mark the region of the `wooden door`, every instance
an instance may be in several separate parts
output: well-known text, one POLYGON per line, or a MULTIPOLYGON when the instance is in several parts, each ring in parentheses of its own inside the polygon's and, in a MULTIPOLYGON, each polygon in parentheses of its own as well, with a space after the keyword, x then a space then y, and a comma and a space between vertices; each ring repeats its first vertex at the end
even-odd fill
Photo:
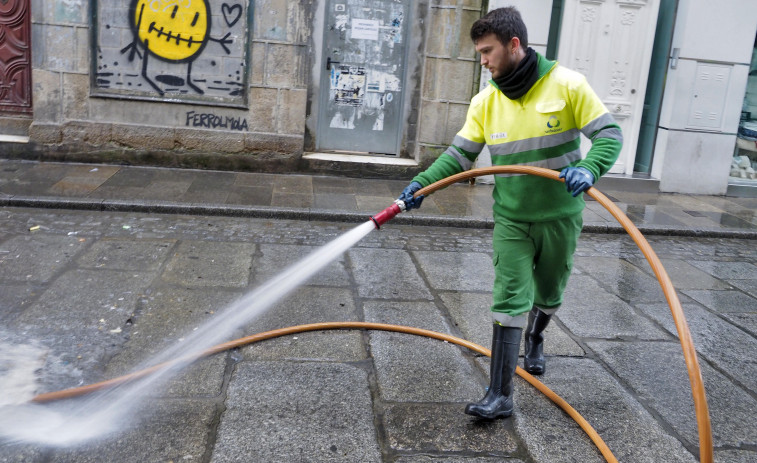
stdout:
POLYGON ((5 114, 21 113, 25 114, 32 112, 31 79, 32 68, 31 55, 30 0, 0 0, 0 113, 5 114))

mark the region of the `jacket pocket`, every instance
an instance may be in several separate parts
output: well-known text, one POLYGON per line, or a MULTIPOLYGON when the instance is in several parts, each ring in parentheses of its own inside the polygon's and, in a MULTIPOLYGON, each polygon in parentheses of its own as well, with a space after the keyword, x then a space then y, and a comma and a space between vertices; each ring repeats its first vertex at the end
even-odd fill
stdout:
POLYGON ((537 103, 535 108, 537 112, 544 113, 551 113, 561 111, 566 105, 566 101, 562 99, 559 100, 543 101, 537 103))

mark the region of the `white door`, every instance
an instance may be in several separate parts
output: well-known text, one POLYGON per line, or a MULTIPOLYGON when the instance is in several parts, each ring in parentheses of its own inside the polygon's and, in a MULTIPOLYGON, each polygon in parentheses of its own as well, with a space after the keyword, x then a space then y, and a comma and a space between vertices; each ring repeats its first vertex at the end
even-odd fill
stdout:
MULTIPOLYGON (((618 160, 609 173, 632 174, 647 82, 659 7, 659 0, 565 0, 558 55, 558 61, 563 65, 584 74, 593 88, 621 127, 624 137, 624 145, 618 160)), ((584 138, 582 145, 585 154, 591 144, 584 138)))

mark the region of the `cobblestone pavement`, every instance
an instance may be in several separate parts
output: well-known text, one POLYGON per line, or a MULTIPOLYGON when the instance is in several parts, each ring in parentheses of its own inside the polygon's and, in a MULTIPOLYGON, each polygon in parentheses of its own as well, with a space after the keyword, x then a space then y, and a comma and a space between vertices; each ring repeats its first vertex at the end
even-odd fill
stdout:
MULTIPOLYGON (((340 330, 293 334, 204 358, 161 387, 134 401, 137 419, 103 440, 63 449, 3 441, 0 445, 1 462, 180 462, 326 461, 335 462, 603 462, 593 444, 570 418, 519 377, 516 381, 516 412, 512 419, 481 423, 462 413, 466 402, 480 399, 488 382, 488 358, 452 344, 405 334, 378 331, 340 330)), ((1 386, 7 401, 108 379, 127 372, 221 315, 224 308, 310 253, 356 226, 348 223, 253 218, 38 209, 0 208, 0 372, 0 378, 21 377, 21 383, 1 386)), ((670 312, 648 264, 628 236, 586 233, 581 237, 564 305, 546 332, 547 373, 540 379, 577 409, 595 428, 621 462, 689 462, 698 460, 698 437, 688 377, 670 312)), ((489 229, 417 226, 391 222, 366 237, 261 316, 235 331, 234 337, 305 323, 358 320, 413 326, 455 335, 488 347, 491 331, 488 307, 492 278, 489 229)), ((757 462, 757 248, 753 239, 648 236, 678 291, 698 353, 709 402, 717 462, 757 462)))

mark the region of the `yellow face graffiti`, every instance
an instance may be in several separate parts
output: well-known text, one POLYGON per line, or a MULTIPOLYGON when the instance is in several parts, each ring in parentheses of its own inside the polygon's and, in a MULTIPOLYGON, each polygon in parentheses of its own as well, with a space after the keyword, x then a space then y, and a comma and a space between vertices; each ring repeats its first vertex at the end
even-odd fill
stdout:
POLYGON ((190 59, 201 51, 208 39, 210 31, 210 11, 208 0, 135 0, 132 20, 140 40, 148 51, 160 58, 172 61, 182 61, 190 59))

